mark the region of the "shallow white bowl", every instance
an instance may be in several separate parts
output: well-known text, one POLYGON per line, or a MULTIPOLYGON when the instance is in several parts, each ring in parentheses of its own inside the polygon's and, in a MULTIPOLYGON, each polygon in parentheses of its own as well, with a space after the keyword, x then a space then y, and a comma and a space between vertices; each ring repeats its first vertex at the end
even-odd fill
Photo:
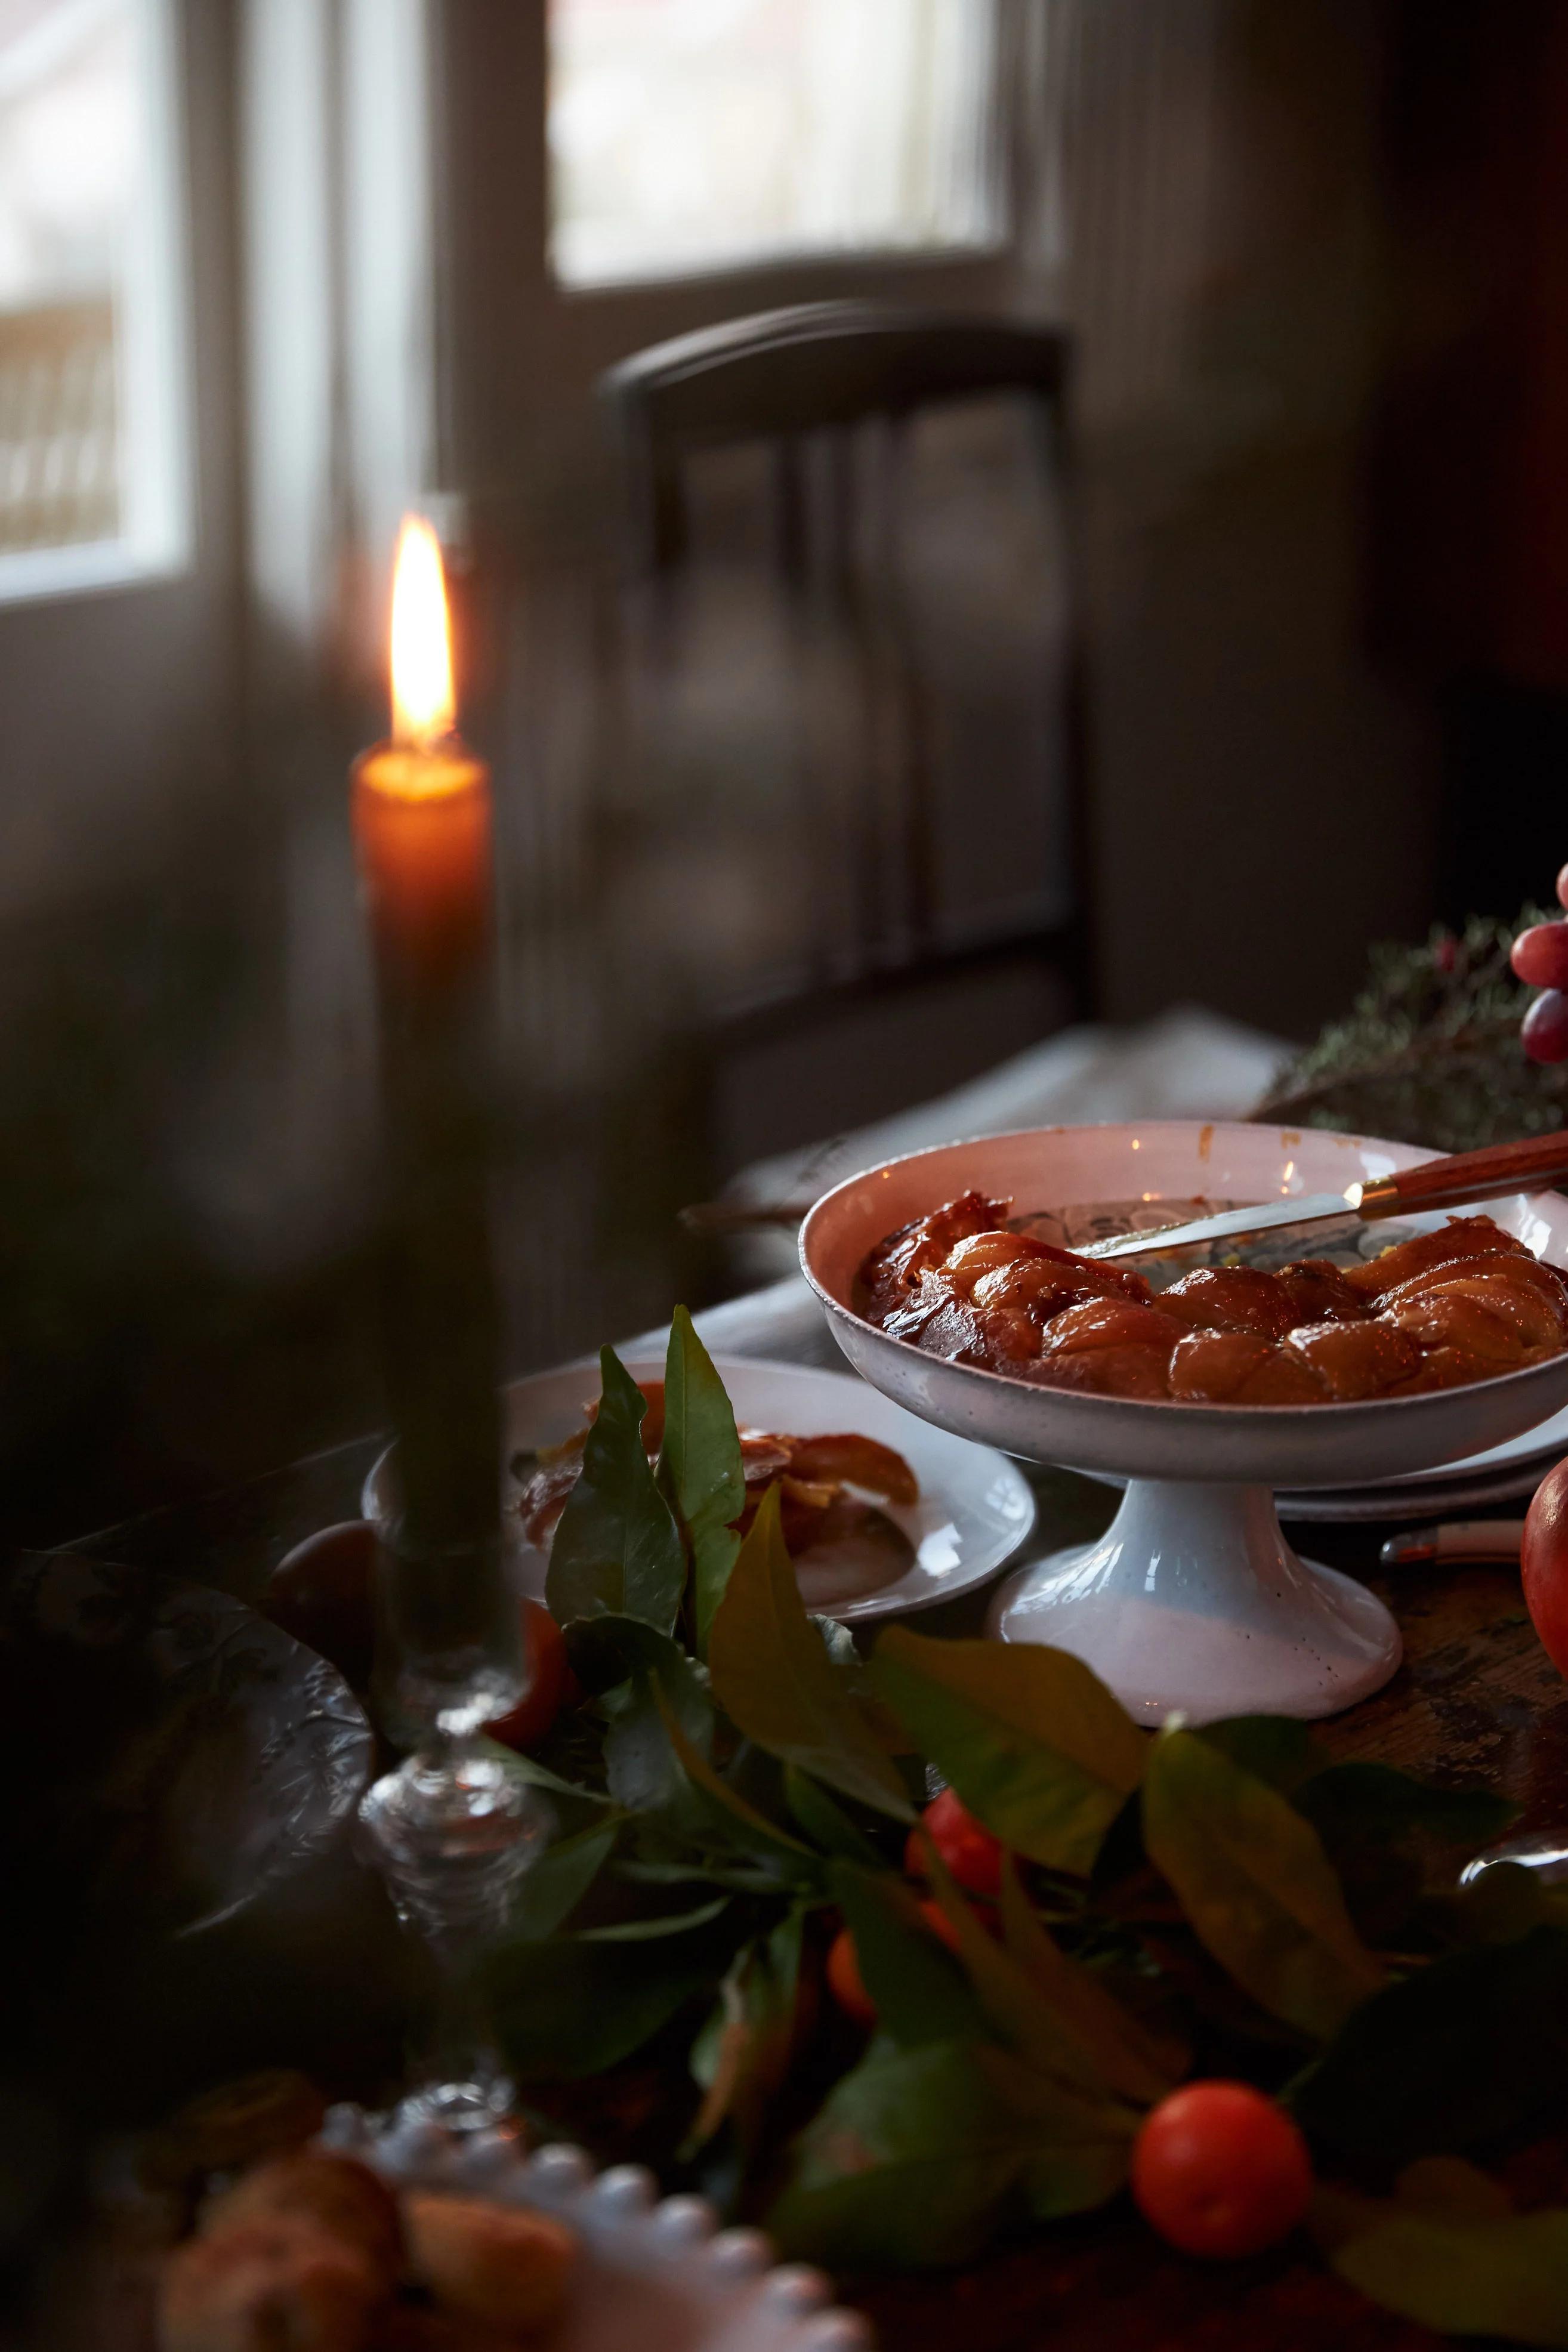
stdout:
MULTIPOLYGON (((1099 1544, 1053 1557, 1004 1590, 993 1622, 1003 1638, 1046 1640, 1088 1657, 1129 1706, 1152 1717, 1176 1706, 1195 1717, 1261 1708, 1308 1716, 1330 1713, 1376 1688, 1398 1664, 1398 1635, 1386 1611, 1353 1581, 1297 1559, 1279 1535, 1272 1489, 1356 1486, 1472 1454, 1542 1423, 1568 1402, 1568 1355, 1461 1389, 1407 1398, 1296 1407, 1233 1406, 1105 1398, 1052 1390, 935 1358, 869 1324, 853 1307, 855 1276, 868 1250, 889 1232, 972 1187, 1012 1201, 1015 1213, 1136 1197, 1258 1202, 1341 1190, 1432 1156, 1415 1148, 1372 1139, 1243 1124, 1154 1122, 1033 1130, 943 1146, 865 1171, 817 1202, 801 1232, 801 1261, 843 1351, 864 1376, 910 1410, 952 1431, 1030 1459, 1122 1475, 1132 1482, 1112 1530, 1099 1544)), ((1489 1202, 1487 1212, 1549 1262, 1568 1265, 1568 1199, 1548 1192, 1489 1202)), ((1438 1217, 1400 1218, 1402 1228, 1442 1224, 1438 1217)))

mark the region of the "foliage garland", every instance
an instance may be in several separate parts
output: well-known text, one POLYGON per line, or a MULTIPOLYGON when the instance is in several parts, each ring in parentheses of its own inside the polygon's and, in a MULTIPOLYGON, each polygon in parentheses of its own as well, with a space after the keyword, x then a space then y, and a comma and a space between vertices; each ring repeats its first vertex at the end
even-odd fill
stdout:
POLYGON ((865 1659, 842 1628, 805 1615, 771 1496, 741 1542, 722 1517, 742 1492, 733 1411, 686 1313, 678 1309, 670 1332, 667 1392, 680 1401, 650 1478, 626 1372, 607 1349, 594 1460, 559 1522, 549 1580, 584 1699, 519 1771, 552 1793, 563 1832, 525 1883, 509 1934, 483 1964, 510 2061, 525 2084, 597 2075, 693 2022, 691 2121, 680 2158, 732 2210, 761 2211, 788 2253, 848 2269, 954 2263, 1004 2233, 1098 2208, 1120 2193, 1143 2114, 1192 2072, 1246 2077, 1288 2104, 1336 2185, 1320 2188, 1310 2224, 1329 2263, 1378 2303, 1427 2326, 1568 2347, 1568 2210, 1514 2210, 1500 2182, 1469 2160, 1528 2137, 1568 2095, 1568 1898, 1503 1862, 1460 1886, 1455 1864, 1500 1836, 1515 1809, 1485 1792, 1432 1787, 1381 1764, 1331 1760, 1301 1723, 1260 1717, 1145 1734, 1081 1662, 1055 1649, 932 1639, 890 1624, 865 1659), (1011 1850, 996 1917, 987 1919, 950 1878, 917 1817, 938 1778, 1011 1850), (809 2028, 825 1924, 848 1922, 879 2024, 863 2049, 809 2028), (903 1865, 911 1830, 955 1948, 931 1935, 903 1865))

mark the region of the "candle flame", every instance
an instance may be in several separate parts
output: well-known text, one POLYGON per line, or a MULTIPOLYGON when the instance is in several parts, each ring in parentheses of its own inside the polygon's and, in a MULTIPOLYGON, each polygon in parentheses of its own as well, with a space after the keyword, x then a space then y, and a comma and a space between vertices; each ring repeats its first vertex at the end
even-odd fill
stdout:
POLYGON ((449 621, 440 545, 428 521, 410 514, 402 520, 395 565, 391 623, 391 674, 394 741, 426 750, 454 730, 455 716, 449 621))

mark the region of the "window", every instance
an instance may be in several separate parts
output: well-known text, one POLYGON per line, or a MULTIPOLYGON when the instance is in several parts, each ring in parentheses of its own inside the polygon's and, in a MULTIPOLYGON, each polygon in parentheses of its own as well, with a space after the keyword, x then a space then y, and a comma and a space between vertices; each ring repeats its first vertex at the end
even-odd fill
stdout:
POLYGON ((561 284, 574 289, 679 276, 805 255, 986 249, 1000 240, 993 136, 994 16, 993 0, 551 0, 549 130, 552 178, 552 268, 561 284))
POLYGON ((16 599, 171 570, 186 552, 188 491, 184 449, 177 185, 170 0, 0 0, 0 598, 16 599))

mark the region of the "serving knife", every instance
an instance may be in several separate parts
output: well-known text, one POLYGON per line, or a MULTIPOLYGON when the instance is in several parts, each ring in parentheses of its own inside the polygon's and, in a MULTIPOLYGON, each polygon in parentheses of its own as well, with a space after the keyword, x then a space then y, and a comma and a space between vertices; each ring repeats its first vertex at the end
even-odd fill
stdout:
POLYGON ((1349 1185, 1344 1192, 1288 1197, 1261 1204, 1230 1210, 1171 1227, 1116 1236, 1081 1247, 1075 1255, 1098 1259, 1160 1255, 1218 1240, 1235 1240, 1300 1226, 1375 1221, 1404 1213, 1458 1208, 1568 1178, 1568 1128, 1545 1135, 1468 1153, 1438 1157, 1379 1178, 1349 1185))

